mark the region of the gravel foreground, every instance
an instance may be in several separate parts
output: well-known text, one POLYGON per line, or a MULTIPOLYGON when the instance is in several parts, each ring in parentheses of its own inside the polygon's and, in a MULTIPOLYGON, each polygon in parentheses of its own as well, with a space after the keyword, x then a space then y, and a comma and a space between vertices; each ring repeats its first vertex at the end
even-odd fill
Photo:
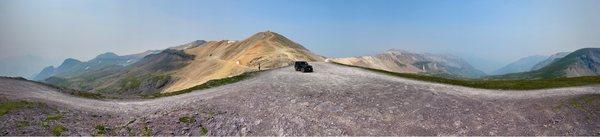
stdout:
POLYGON ((25 100, 36 103, 27 107, 12 110, 0 117, 0 136, 23 135, 106 135, 291 135, 483 135, 579 135, 600 136, 600 86, 590 86, 526 91, 486 90, 417 81, 389 76, 360 69, 319 62, 314 62, 315 73, 302 73, 294 71, 292 66, 262 72, 247 80, 219 87, 175 96, 146 100, 95 100, 76 97, 60 93, 56 89, 39 84, 15 79, 0 78, 0 102, 7 102, 25 100))

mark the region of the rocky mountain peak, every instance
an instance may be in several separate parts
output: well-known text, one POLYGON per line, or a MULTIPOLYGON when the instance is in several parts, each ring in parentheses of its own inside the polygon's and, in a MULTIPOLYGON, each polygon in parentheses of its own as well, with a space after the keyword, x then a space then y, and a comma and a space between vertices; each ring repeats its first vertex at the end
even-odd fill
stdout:
POLYGON ((394 48, 390 49, 388 49, 388 50, 384 52, 389 53, 397 53, 395 54, 400 53, 413 53, 411 52, 406 50, 394 48))
POLYGON ((267 41, 270 43, 272 43, 281 46, 285 46, 296 49, 308 51, 305 47, 297 43, 278 33, 271 31, 265 31, 263 32, 259 32, 246 39, 243 41, 241 42, 246 42, 250 43, 258 41, 267 41))

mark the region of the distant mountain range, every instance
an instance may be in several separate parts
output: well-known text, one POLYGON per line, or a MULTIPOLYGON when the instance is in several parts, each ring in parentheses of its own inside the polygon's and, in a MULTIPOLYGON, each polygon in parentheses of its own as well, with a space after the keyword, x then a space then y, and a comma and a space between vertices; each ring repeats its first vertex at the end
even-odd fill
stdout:
POLYGON ((532 70, 533 67, 537 64, 547 59, 548 59, 549 56, 537 55, 533 55, 535 56, 530 56, 523 58, 522 58, 503 67, 491 73, 493 75, 500 75, 504 74, 513 73, 524 72, 532 70))
POLYGON ((378 69, 402 73, 418 73, 434 75, 449 75, 453 77, 462 77, 475 78, 485 76, 485 73, 472 67, 471 65, 462 59, 456 56, 448 55, 425 53, 415 53, 397 49, 392 49, 383 53, 371 56, 365 56, 342 58, 335 58, 330 60, 344 64, 378 69))
MULTIPOLYGON (((70 58, 63 61, 61 65, 57 67, 51 66, 46 67, 39 73, 33 77, 33 80, 42 81, 52 76, 54 76, 66 78, 70 78, 71 76, 75 76, 86 73, 91 73, 92 71, 96 71, 113 67, 111 70, 121 69, 128 65, 132 64, 138 61, 148 55, 153 54, 159 53, 163 50, 149 50, 144 52, 135 54, 120 56, 114 53, 110 52, 104 53, 97 56, 91 60, 84 62, 74 59, 70 58)), ((203 40, 198 40, 185 44, 168 48, 174 50, 183 50, 191 48, 197 47, 207 42, 203 40)))
POLYGON ((522 58, 503 67, 491 73, 491 75, 501 75, 513 73, 525 72, 537 70, 542 68, 548 65, 557 59, 559 59, 569 54, 571 52, 561 52, 548 56, 542 55, 538 55, 530 56, 522 58))
POLYGON ((118 69, 123 68, 128 65, 133 64, 147 55, 159 52, 160 51, 147 51, 145 52, 136 54, 121 56, 115 54, 110 52, 105 53, 97 56, 91 60, 84 62, 75 59, 69 58, 63 61, 61 65, 57 67, 51 66, 46 67, 32 79, 34 80, 41 81, 53 76, 68 78, 86 73, 89 73, 109 68, 118 69))

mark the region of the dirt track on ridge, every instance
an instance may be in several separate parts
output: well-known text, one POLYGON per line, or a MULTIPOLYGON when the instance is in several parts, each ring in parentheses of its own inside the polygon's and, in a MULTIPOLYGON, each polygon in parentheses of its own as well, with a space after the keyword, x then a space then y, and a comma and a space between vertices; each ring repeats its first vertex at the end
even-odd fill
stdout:
MULTIPOLYGON (((249 79, 236 83, 201 91, 163 98, 147 100, 94 100, 75 97, 57 92, 52 88, 35 83, 9 79, 0 79, 0 95, 11 100, 25 99, 45 103, 63 110, 76 110, 80 113, 103 113, 114 117, 95 121, 90 119, 89 123, 100 122, 111 124, 125 124, 128 119, 142 117, 145 121, 138 120, 132 124, 145 124, 154 129, 154 135, 198 135, 198 126, 207 128, 210 135, 600 135, 600 86, 591 86, 525 91, 485 90, 410 80, 376 73, 360 69, 319 62, 311 63, 315 69, 315 73, 299 73, 288 67, 262 72, 249 79), (180 115, 197 115, 198 124, 187 125, 192 127, 186 131, 164 132, 177 129, 181 126, 164 126, 178 119, 173 113, 180 115), (573 107, 573 101, 582 103, 573 107)), ((89 128, 67 127, 70 135, 85 135, 92 134, 89 128)), ((109 133, 116 135, 126 135, 123 130, 109 133)), ((0 130, 7 130, 12 125, 0 125, 0 130)), ((66 118, 59 123, 69 125, 70 119, 66 118)))

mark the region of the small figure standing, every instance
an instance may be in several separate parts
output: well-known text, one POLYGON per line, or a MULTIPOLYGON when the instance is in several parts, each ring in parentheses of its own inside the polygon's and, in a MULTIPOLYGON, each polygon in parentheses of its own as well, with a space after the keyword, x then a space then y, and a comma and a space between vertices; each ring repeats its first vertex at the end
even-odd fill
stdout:
POLYGON ((261 66, 259 62, 258 67, 259 72, 261 70, 261 66))

